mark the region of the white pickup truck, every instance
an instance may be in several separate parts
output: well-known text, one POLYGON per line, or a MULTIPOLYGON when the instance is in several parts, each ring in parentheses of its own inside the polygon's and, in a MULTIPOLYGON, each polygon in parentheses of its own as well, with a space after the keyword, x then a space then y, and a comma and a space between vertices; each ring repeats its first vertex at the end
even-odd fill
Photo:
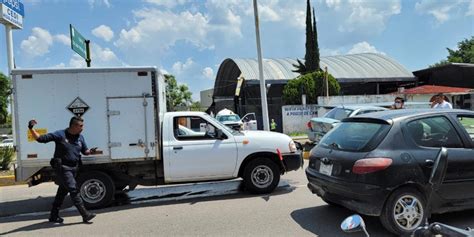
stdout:
POLYGON ((43 134, 66 128, 71 117, 77 115, 83 117, 85 126, 83 134, 89 147, 99 147, 98 154, 82 157, 83 163, 78 176, 78 186, 87 207, 94 208, 106 206, 113 200, 115 192, 126 188, 133 189, 138 185, 151 185, 231 179, 242 177, 245 189, 253 193, 267 193, 272 192, 285 172, 299 169, 302 165, 301 155, 291 138, 284 134, 261 131, 235 131, 222 124, 204 112, 166 112, 166 97, 163 77, 155 67, 131 67, 125 68, 49 69, 20 69, 12 71, 14 102, 13 106, 15 143, 17 151, 17 165, 15 171, 17 181, 28 181, 31 186, 55 179, 49 163, 54 151, 54 143, 42 144, 35 142, 28 131, 27 122, 34 117, 39 123, 35 128, 39 133, 43 134))

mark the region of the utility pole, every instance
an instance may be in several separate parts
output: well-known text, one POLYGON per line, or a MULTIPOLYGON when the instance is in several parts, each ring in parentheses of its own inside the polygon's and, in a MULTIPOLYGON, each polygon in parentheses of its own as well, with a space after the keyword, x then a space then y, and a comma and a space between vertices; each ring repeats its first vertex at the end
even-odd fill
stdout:
POLYGON ((262 110, 263 126, 265 131, 270 131, 269 121, 268 110, 267 98, 265 80, 263 74, 263 66, 261 48, 260 42, 259 23, 258 13, 257 0, 253 0, 254 10, 255 21, 256 37, 257 46, 258 62, 259 72, 260 88, 261 98, 262 110))
POLYGON ((326 65, 325 70, 325 76, 324 74, 325 80, 326 91, 326 95, 327 99, 329 97, 329 93, 328 80, 328 69, 326 65))

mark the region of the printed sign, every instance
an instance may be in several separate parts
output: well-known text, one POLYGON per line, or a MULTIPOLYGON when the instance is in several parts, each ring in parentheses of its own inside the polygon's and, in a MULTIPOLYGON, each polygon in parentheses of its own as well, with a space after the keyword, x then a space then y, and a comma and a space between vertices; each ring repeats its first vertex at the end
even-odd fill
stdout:
POLYGON ((75 52, 79 54, 82 58, 87 59, 86 43, 86 39, 71 25, 70 26, 70 31, 71 47, 75 52))
POLYGON ((283 131, 285 134, 289 134, 293 132, 303 132, 303 133, 307 132, 307 124, 312 117, 318 117, 318 111, 319 105, 288 105, 282 107, 282 115, 283 131))
POLYGON ((12 25, 13 29, 22 29, 23 25, 24 9, 24 5, 18 0, 2 0, 0 3, 0 10, 1 14, 0 23, 12 25))
POLYGON ((84 113, 88 111, 89 107, 81 98, 77 97, 74 100, 67 108, 70 111, 75 115, 79 117, 81 117, 84 113))
MULTIPOLYGON (((45 128, 36 128, 34 129, 40 136, 48 133, 47 129, 45 128)), ((27 133, 27 138, 28 142, 34 142, 35 140, 32 135, 30 130, 28 130, 27 133)))

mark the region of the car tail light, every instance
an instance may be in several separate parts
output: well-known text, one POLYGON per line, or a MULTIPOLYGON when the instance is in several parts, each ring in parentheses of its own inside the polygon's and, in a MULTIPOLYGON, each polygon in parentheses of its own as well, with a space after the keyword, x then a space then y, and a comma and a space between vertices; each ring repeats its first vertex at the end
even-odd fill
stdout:
POLYGON ((356 161, 352 169, 352 172, 356 174, 363 174, 372 173, 378 171, 383 170, 390 166, 392 163, 392 159, 390 158, 368 158, 364 159, 361 159, 356 161))
POLYGON ((310 120, 307 124, 307 127, 310 129, 312 129, 311 121, 310 120))

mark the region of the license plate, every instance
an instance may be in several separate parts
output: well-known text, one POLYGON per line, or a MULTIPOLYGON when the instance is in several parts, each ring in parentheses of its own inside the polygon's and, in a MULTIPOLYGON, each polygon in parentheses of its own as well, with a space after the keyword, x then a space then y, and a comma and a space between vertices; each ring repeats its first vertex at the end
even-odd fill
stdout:
POLYGON ((327 165, 322 163, 320 165, 320 170, 319 168, 320 173, 330 176, 332 172, 333 165, 331 164, 327 165))

